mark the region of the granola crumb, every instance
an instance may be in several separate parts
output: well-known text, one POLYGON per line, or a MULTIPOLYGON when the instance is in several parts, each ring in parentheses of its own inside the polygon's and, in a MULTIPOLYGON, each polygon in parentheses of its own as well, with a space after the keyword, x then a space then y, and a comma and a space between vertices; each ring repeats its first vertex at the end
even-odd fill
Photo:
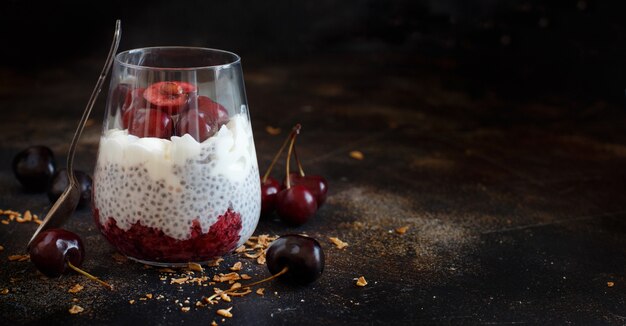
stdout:
POLYGON ((265 288, 259 288, 256 290, 256 294, 261 295, 259 296, 264 296, 264 292, 265 288))
POLYGON ((153 294, 149 293, 145 295, 146 298, 151 299, 153 298, 153 294))
POLYGON ((240 262, 236 262, 231 268, 230 266, 230 270, 233 271, 237 271, 241 270, 242 266, 242 263, 240 262))
POLYGON ((614 282, 610 281, 607 282, 607 287, 612 287, 616 284, 614 282))
POLYGON ((85 288, 80 284, 77 283, 68 290, 68 292, 74 294, 79 292, 85 288))
POLYGON ((409 227, 410 226, 406 225, 395 229, 395 232, 401 235, 406 233, 408 231, 409 227))
POLYGON ((170 273, 175 273, 176 271, 170 268, 162 268, 157 270, 159 271, 157 272, 170 273))
POLYGON ((364 159, 364 155, 361 151, 355 150, 353 152, 352 150, 349 154, 350 157, 357 160, 362 160, 364 159))
POLYGON ((0 294, 5 295, 7 295, 9 293, 9 289, 7 288, 5 288, 1 290, 0 293, 0 294))
POLYGON ((339 249, 343 249, 348 246, 348 243, 343 241, 336 237, 329 237, 329 240, 339 249))
POLYGON ((29 256, 28 254, 22 255, 18 254, 16 255, 12 255, 8 256, 8 260, 11 261, 16 261, 21 262, 29 260, 29 256))
POLYGON ((135 300, 133 299, 134 300, 129 300, 129 304, 132 304, 130 305, 135 304, 135 300))
POLYGON ((189 263, 188 264, 188 269, 194 271, 200 272, 204 272, 204 268, 199 264, 191 262, 189 263))
POLYGON ((76 314, 80 313, 84 311, 84 308, 81 307, 77 305, 73 305, 69 310, 70 314, 76 314))
POLYGON ((190 307, 181 307, 181 311, 186 313, 187 312, 191 311, 190 310, 190 307))
POLYGON ((275 136, 275 135, 279 135, 281 131, 281 129, 277 127, 270 126, 266 126, 266 128, 265 129, 268 134, 275 136))
POLYGON ((247 274, 240 274, 241 279, 246 280, 248 280, 252 278, 252 277, 247 274))
POLYGON ((263 254, 257 258, 257 262, 259 265, 263 265, 266 264, 266 259, 265 254, 263 254))
POLYGON ((366 286, 368 283, 363 276, 361 276, 357 279, 356 284, 357 286, 362 287, 366 286))
POLYGON ((232 307, 225 309, 221 309, 217 310, 217 314, 224 317, 231 318, 233 316, 231 312, 230 312, 232 309, 232 307))
POLYGON ((217 326, 218 324, 213 320, 210 325, 213 326, 217 326))
POLYGON ((0 246, 0 251, 3 251, 4 249, 4 248, 1 244, 0 246))
POLYGON ((2 220, 0 223, 7 225, 9 224, 9 221, 7 220, 2 220))

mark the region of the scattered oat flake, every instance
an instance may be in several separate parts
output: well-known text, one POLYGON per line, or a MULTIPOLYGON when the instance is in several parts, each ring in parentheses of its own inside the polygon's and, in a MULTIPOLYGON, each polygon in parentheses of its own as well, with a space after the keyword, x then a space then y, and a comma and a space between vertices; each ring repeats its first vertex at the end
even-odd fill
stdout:
POLYGON ((281 131, 281 129, 277 127, 268 126, 267 125, 265 129, 268 134, 273 135, 279 135, 281 131))
POLYGON ((158 272, 169 273, 175 273, 176 271, 170 268, 162 268, 158 270, 158 272))
POLYGON ((213 320, 211 324, 209 325, 213 326, 217 326, 218 324, 213 320))
POLYGON ((181 310, 182 312, 186 312, 190 311, 190 307, 182 307, 181 310))
POLYGON ((220 257, 221 258, 214 259, 216 260, 210 261, 207 265, 210 267, 218 267, 221 262, 225 260, 224 259, 220 257))
POLYGON ((349 154, 350 157, 357 160, 363 160, 364 158, 363 152, 359 151, 354 150, 356 151, 351 151, 349 154))
POLYGON ((181 284, 185 283, 188 279, 187 277, 184 277, 180 278, 173 278, 170 280, 170 284, 181 284))
POLYGON ((135 303, 135 302, 134 298, 133 300, 129 300, 129 304, 131 304, 131 305, 135 303))
POLYGON ((4 247, 0 245, 0 251, 3 251, 4 249, 4 247))
POLYGON ((237 271, 241 270, 242 266, 242 263, 240 262, 236 262, 231 268, 230 266, 230 270, 233 271, 237 271))
POLYGON ((266 258, 264 254, 260 256, 257 259, 257 263, 261 265, 264 265, 266 262, 266 258))
POLYGON ((84 311, 84 308, 81 307, 77 305, 73 305, 69 310, 70 313, 72 314, 76 314, 80 313, 84 311))
POLYGON ((257 294, 261 296, 265 295, 264 294, 264 290, 266 289, 262 288, 258 288, 256 291, 256 295, 257 294))
POLYGON ((231 312, 230 312, 232 309, 232 307, 231 307, 227 309, 221 309, 217 310, 217 314, 224 317, 231 318, 233 316, 231 312))
POLYGON ((7 288, 3 289, 0 291, 0 294, 5 295, 9 293, 9 289, 7 288))
POLYGON ((402 235, 403 234, 404 234, 408 231, 409 227, 410 226, 406 225, 395 229, 395 232, 402 235))
POLYGON ((146 298, 151 299, 153 298, 153 295, 149 293, 145 295, 146 298))
POLYGON ((79 292, 85 288, 80 284, 77 283, 68 290, 69 293, 73 293, 74 294, 79 292))
POLYGON ((227 302, 231 302, 231 298, 226 293, 222 292, 221 294, 220 292, 220 297, 223 301, 227 302))
POLYGON ((245 245, 242 245, 236 249, 235 252, 237 253, 241 253, 246 251, 246 249, 245 245))
POLYGON ((361 276, 357 279, 356 284, 357 286, 362 287, 366 286, 368 283, 363 276, 361 276))
POLYGON ((614 282, 610 281, 608 281, 607 284, 608 287, 612 287, 616 284, 614 282))
POLYGON ((336 237, 329 237, 329 240, 339 249, 343 249, 348 246, 348 243, 343 241, 336 237))
POLYGON ((16 255, 12 255, 8 256, 8 260, 11 261, 18 261, 20 262, 29 260, 29 256, 28 254, 24 255, 19 255, 20 254, 16 255))
POLYGON ((204 269, 201 265, 196 263, 191 262, 189 263, 188 264, 188 269, 193 271, 202 272, 204 271, 204 269))
POLYGON ((242 274, 240 275, 241 279, 246 280, 248 280, 252 278, 252 277, 247 274, 242 274))
POLYGON ((9 221, 7 220, 2 220, 0 223, 7 225, 9 224, 9 221))

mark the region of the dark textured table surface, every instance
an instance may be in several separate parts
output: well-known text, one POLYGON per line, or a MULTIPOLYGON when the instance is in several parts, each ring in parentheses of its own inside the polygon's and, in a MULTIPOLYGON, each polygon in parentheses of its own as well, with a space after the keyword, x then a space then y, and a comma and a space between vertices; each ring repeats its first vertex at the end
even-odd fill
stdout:
MULTIPOLYGON (((303 126, 298 149, 307 172, 326 176, 330 186, 328 202, 310 223, 298 228, 285 227, 276 217, 261 219, 255 234, 278 235, 302 231, 320 240, 327 256, 325 272, 320 280, 305 288, 274 282, 265 285, 265 296, 253 294, 212 306, 196 307, 195 302, 212 293, 212 287, 169 284, 183 272, 168 275, 134 262, 118 262, 112 256, 115 252, 96 229, 89 209, 79 209, 65 227, 82 235, 88 252, 84 268, 116 286, 111 292, 73 273, 52 280, 41 276, 29 261, 10 262, 8 256, 21 253, 37 224, 12 222, 0 225, 0 288, 9 292, 0 296, 0 319, 6 324, 211 324, 286 324, 325 325, 453 323, 486 324, 626 324, 626 167, 626 115, 621 106, 600 100, 576 100, 562 96, 515 96, 505 92, 485 90, 467 75, 457 73, 455 61, 424 58, 411 51, 379 51, 357 54, 314 55, 286 62, 242 61, 260 169, 264 171, 289 128, 299 121, 303 126), (233 317, 223 321, 215 310, 232 306, 233 317), (336 236, 350 245, 340 251, 327 238, 336 236), (86 287, 76 295, 67 292, 76 282, 86 287), (74 316, 67 310, 75 303, 86 309, 74 316), (269 135, 266 126, 281 127, 281 135, 269 135), (358 288, 354 279, 363 275, 369 284, 358 288), (187 300, 192 309, 184 313, 178 304, 187 300), (363 152, 362 161, 349 156, 350 151, 363 152), (409 227, 403 235, 394 230, 403 226, 409 227), (138 300, 151 292, 153 299, 138 300)), ((102 64, 98 59, 84 59, 53 70, 44 68, 24 73, 10 69, 0 70, 0 109, 0 208, 43 215, 51 206, 45 194, 25 193, 11 172, 11 159, 23 147, 39 144, 53 148, 62 167, 70 138, 102 64)), ((92 173, 97 151, 104 105, 101 97, 77 151, 77 168, 92 173)), ((206 268, 205 276, 226 273, 235 261, 243 261, 243 271, 258 279, 269 275, 264 265, 232 254, 218 267, 206 268)), ((284 163, 280 162, 274 175, 280 176, 284 163)))

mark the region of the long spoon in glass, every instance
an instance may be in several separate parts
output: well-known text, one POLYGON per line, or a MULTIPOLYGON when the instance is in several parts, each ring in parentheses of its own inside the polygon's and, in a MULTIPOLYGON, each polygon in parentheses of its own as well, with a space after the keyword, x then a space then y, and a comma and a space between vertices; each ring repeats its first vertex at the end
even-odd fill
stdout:
POLYGON ((113 62, 114 56, 118 48, 121 36, 121 22, 117 19, 115 27, 114 38, 102 71, 81 118, 69 148, 67 156, 67 170, 69 182, 68 186, 51 208, 29 241, 28 248, 36 236, 41 232, 48 229, 61 226, 69 216, 71 216, 77 207, 81 194, 80 186, 74 175, 73 166, 74 156, 77 144, 90 114, 113 62))

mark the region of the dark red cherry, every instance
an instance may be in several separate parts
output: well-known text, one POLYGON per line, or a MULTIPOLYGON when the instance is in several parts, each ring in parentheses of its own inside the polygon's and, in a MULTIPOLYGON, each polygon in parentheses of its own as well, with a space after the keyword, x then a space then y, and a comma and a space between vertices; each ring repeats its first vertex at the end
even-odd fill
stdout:
POLYGON ((281 272, 286 266, 288 270, 278 278, 291 282, 304 285, 308 284, 316 280, 322 275, 324 268, 324 253, 318 241, 310 237, 294 234, 289 234, 280 237, 271 243, 266 253, 266 260, 269 271, 274 275, 281 272))
POLYGON ((144 97, 151 107, 161 110, 171 115, 175 115, 184 110, 187 106, 190 95, 195 93, 197 91, 196 87, 192 84, 180 81, 164 81, 162 82, 156 82, 148 87, 143 94, 144 97))
MULTIPOLYGON (((69 185, 69 180, 67 170, 65 168, 57 171, 54 175, 48 187, 47 194, 51 202, 55 202, 62 194, 69 185)), ((78 205, 79 207, 83 207, 90 202, 92 190, 92 178, 87 174, 78 170, 74 170, 74 175, 77 180, 80 187, 81 193, 78 205)))
POLYGON ((84 249, 82 241, 79 236, 72 232, 62 229, 49 229, 38 234, 31 244, 29 249, 30 259, 39 271, 50 277, 58 276, 64 273, 70 269, 67 264, 68 260, 72 265, 78 267, 82 264, 84 257, 84 249))
POLYGON ((317 203, 314 196, 305 186, 299 185, 292 185, 291 187, 280 191, 276 196, 276 210, 278 215, 281 219, 284 222, 291 225, 298 226, 305 224, 308 220, 314 216, 317 210, 317 203))
POLYGON ((272 213, 275 209, 276 205, 276 197, 278 193, 281 189, 280 184, 277 180, 269 176, 265 181, 265 183, 261 177, 261 215, 268 215, 272 213))
POLYGON ((147 107, 147 103, 144 97, 145 88, 137 88, 128 92, 123 106, 122 108, 122 112, 125 112, 130 109, 134 109, 145 108, 147 107))
POLYGON ((173 121, 169 114, 156 109, 134 109, 128 111, 130 124, 128 129, 130 134, 140 137, 154 137, 168 139, 173 135, 173 121))
POLYGON ((206 96, 197 96, 197 110, 205 114, 207 119, 217 122, 218 128, 222 125, 225 124, 229 121, 229 115, 227 110, 220 104, 214 101, 206 96))
MULTIPOLYGON (((323 205, 327 197, 327 191, 328 191, 326 178, 318 175, 308 175, 302 176, 298 173, 294 173, 290 173, 290 179, 292 185, 302 185, 306 187, 312 193, 316 200, 319 209, 323 205)), ((286 177, 283 181, 282 189, 286 187, 286 177)))
POLYGON ((202 142, 215 134, 218 129, 217 123, 211 119, 207 119, 206 115, 200 111, 190 110, 189 111, 182 113, 176 126, 177 135, 182 136, 186 134, 190 134, 195 139, 200 142, 202 142))
POLYGON ((15 176, 25 189, 29 191, 44 191, 47 187, 50 180, 55 172, 56 166, 54 155, 51 149, 45 146, 31 146, 16 154, 12 162, 12 168, 15 176))

